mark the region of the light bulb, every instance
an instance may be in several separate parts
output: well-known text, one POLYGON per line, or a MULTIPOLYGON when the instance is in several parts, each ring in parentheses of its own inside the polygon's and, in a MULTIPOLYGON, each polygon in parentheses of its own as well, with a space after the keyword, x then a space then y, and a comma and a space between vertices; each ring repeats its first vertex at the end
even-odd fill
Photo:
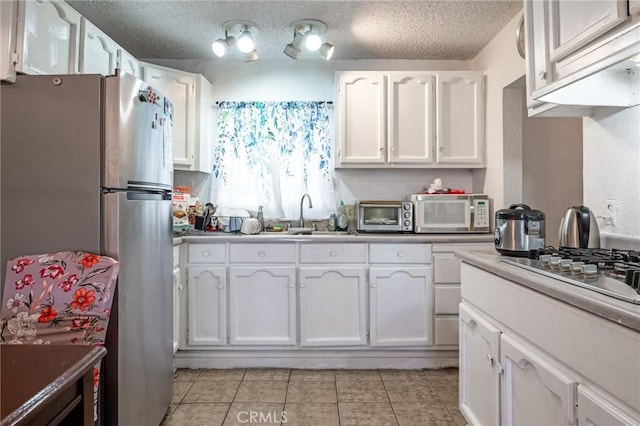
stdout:
POLYGON ((316 51, 321 47, 322 43, 321 37, 320 36, 317 32, 316 30, 311 30, 306 34, 305 39, 305 47, 310 51, 316 51))
POLYGON ((239 50, 243 53, 248 53, 252 51, 255 47, 253 37, 252 39, 251 33, 246 29, 240 36, 237 41, 237 45, 239 50))
POLYGON ((212 43, 212 50, 215 55, 219 57, 223 57, 227 52, 228 48, 226 44, 223 39, 218 39, 212 43))

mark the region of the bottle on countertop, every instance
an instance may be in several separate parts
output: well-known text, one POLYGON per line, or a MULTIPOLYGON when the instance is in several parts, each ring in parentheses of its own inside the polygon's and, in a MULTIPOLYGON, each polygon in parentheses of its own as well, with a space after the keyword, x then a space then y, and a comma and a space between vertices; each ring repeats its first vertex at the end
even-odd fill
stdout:
POLYGON ((340 203, 337 220, 336 223, 336 229, 340 231, 346 231, 348 227, 348 217, 346 212, 346 208, 343 201, 340 201, 340 203))
POLYGON ((263 206, 259 205, 258 211, 257 214, 257 219, 260 225, 260 229, 263 230, 265 229, 264 225, 263 206))
POLYGON ((336 217, 335 213, 331 213, 330 217, 329 218, 328 230, 331 231, 336 231, 336 217))

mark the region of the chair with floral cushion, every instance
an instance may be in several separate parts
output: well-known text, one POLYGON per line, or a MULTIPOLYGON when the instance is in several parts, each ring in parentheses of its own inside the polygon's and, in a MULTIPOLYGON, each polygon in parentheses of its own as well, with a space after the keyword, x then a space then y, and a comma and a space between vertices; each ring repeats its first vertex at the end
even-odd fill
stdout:
MULTIPOLYGON (((48 254, 21 256, 8 261, 0 317, 0 344, 71 344, 104 345, 109 317, 119 266, 117 261, 109 257, 78 251, 68 251, 48 254)), ((100 370, 100 362, 94 368, 94 414, 97 419, 97 407, 100 370)))

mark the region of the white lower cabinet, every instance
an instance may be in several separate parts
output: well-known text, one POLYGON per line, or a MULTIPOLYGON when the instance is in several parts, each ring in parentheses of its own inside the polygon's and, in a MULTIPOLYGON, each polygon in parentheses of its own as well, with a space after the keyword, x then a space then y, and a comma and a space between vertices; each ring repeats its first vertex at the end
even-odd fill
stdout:
POLYGON ((433 343, 432 320, 432 302, 431 267, 407 266, 401 268, 372 266, 369 271, 370 313, 370 334, 371 346, 425 346, 433 343))
POLYGON ((503 400, 503 424, 508 426, 531 425, 575 425, 577 381, 565 373, 549 358, 533 351, 524 344, 503 333, 500 341, 501 361, 503 372, 502 382, 503 400))
POLYGON ((639 425, 640 419, 633 420, 631 417, 624 413, 610 401, 606 399, 601 395, 591 390, 586 386, 578 385, 577 395, 578 415, 578 426, 618 426, 639 425))
POLYGON ((227 277, 225 266, 189 266, 188 271, 188 279, 187 283, 188 295, 188 328, 187 341, 188 345, 198 346, 202 345, 209 346, 216 346, 225 345, 227 341, 226 306, 227 277))
POLYGON ((366 272, 364 266, 352 267, 304 266, 299 268, 299 298, 300 320, 300 346, 362 346, 367 344, 366 331, 366 305, 367 297, 366 272))
POLYGON ((230 266, 229 285, 230 345, 296 345, 296 303, 295 266, 230 266))
POLYGON ((459 359, 459 396, 460 410, 471 425, 492 425, 496 426, 500 424, 500 380, 498 363, 499 359, 500 331, 478 313, 461 303, 459 313, 460 338, 459 359))
POLYGON ((585 426, 640 425, 640 387, 640 364, 636 362, 640 357, 640 336, 628 328, 563 303, 476 267, 463 263, 461 269, 462 302, 459 309, 460 327, 459 371, 459 402, 460 410, 470 425, 504 425, 508 426, 573 425, 585 426), (627 358, 623 361, 620 357, 623 352, 627 358))

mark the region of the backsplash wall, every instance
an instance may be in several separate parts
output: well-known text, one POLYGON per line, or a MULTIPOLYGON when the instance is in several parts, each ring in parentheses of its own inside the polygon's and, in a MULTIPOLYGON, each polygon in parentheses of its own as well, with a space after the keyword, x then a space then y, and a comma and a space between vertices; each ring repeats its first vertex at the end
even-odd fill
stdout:
POLYGON ((607 109, 598 110, 589 118, 585 118, 583 124, 583 158, 584 204, 590 207, 598 217, 607 214, 607 200, 615 200, 617 205, 617 226, 607 226, 599 219, 603 240, 608 246, 631 245, 637 249, 640 244, 640 106, 621 110, 607 109))
MULTIPOLYGON (((214 84, 215 101, 334 101, 334 73, 338 70, 469 70, 469 63, 464 61, 426 60, 413 61, 405 60, 349 60, 329 61, 303 60, 299 61, 285 60, 259 61, 250 63, 189 60, 163 60, 151 59, 147 61, 160 65, 202 74, 214 84)), ((426 169, 337 169, 334 184, 337 199, 349 204, 357 199, 404 199, 408 194, 416 192, 429 185, 436 178, 441 178, 444 186, 472 191, 473 174, 468 169, 426 169)), ((193 178, 186 172, 176 172, 176 183, 197 183, 200 199, 206 202, 210 197, 210 182, 201 182, 201 177, 193 178)))

